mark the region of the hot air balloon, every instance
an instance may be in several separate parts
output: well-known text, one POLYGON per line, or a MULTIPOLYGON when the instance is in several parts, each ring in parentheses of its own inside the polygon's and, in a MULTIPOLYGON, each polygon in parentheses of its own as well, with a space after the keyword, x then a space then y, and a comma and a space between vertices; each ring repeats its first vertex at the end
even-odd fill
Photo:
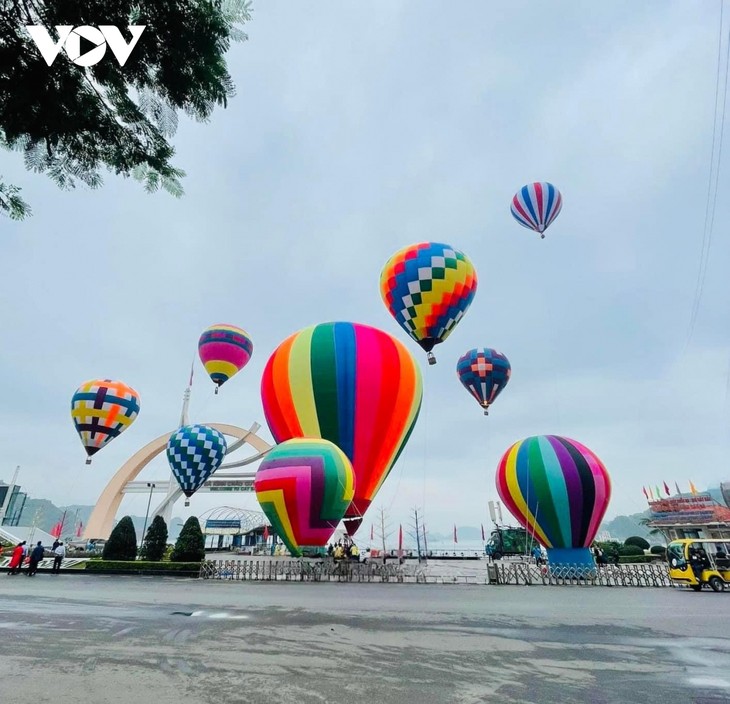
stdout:
POLYGON ((216 385, 215 391, 216 395, 220 387, 247 364, 253 354, 253 344, 249 335, 242 329, 232 325, 222 324, 216 324, 206 329, 201 335, 198 345, 199 355, 209 376, 216 385))
POLYGON ((351 463, 342 450, 329 441, 320 439, 291 439, 280 444, 270 451, 261 463, 255 477, 254 489, 263 511, 292 555, 301 557, 301 547, 323 547, 331 537, 354 497, 354 474, 351 463))
POLYGON ((488 409, 507 384, 511 375, 511 369, 510 364, 506 356, 491 348, 476 348, 467 352, 457 362, 457 375, 462 384, 484 409, 484 414, 488 416, 488 409))
POLYGON ((544 232, 555 219, 562 209, 562 195, 555 186, 547 182, 537 182, 523 186, 513 197, 511 207, 511 213, 518 223, 541 234, 541 238, 545 237, 544 232))
POLYGON ((140 399, 136 391, 122 382, 105 379, 98 379, 84 382, 73 395, 71 403, 71 417, 87 453, 86 464, 90 464, 92 456, 131 425, 138 415, 140 408, 140 399))
MULTIPOLYGON (((185 496, 189 499, 221 465, 227 451, 227 445, 224 435, 214 428, 198 424, 182 426, 170 436, 166 449, 167 458, 173 474, 177 480, 185 496)), ((189 501, 185 501, 185 505, 189 506, 189 501)))
POLYGON ((406 247, 395 253, 385 265, 381 273, 380 285, 381 295, 388 310, 402 328, 426 351, 429 364, 437 363, 432 348, 446 339, 469 308, 477 289, 477 275, 472 263, 463 253, 446 244, 425 242, 406 247))
POLYGON ((529 437, 512 445, 503 456, 497 469, 496 482, 498 492, 503 502, 528 533, 547 549, 550 565, 578 565, 594 567, 590 548, 608 506, 611 494, 611 483, 606 468, 593 452, 578 442, 564 437, 548 435, 529 437))
POLYGON ((405 446, 417 419, 422 399, 422 384, 420 371, 415 361, 404 345, 383 331, 358 323, 336 322, 311 326, 291 336, 279 345, 268 361, 262 377, 261 392, 266 421, 277 443, 300 437, 327 439, 340 447, 352 463, 355 476, 354 497, 345 515, 345 523, 350 536, 357 530, 364 514, 405 446))

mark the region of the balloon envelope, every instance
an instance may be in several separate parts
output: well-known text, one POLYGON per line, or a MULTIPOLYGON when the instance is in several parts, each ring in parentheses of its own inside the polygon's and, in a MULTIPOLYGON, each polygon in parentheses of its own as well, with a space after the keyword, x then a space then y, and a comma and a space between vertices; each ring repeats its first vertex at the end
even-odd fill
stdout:
POLYGON ((562 209, 562 195, 553 184, 546 182, 536 182, 524 186, 517 192, 513 198, 511 206, 511 213, 518 223, 527 228, 542 234, 555 219, 562 209))
POLYGON ((485 410, 493 403, 509 381, 511 374, 511 366, 506 356, 491 348, 475 348, 464 354, 457 362, 457 375, 461 383, 485 410))
POLYGON ((227 451, 227 443, 222 433, 212 427, 196 424, 180 427, 168 440, 166 451, 169 464, 173 473, 186 497, 191 497, 221 465, 227 451))
POLYGON ((140 399, 136 391, 122 382, 105 379, 98 379, 84 382, 73 395, 71 403, 71 417, 89 458, 129 427, 135 421, 140 409, 140 399))
POLYGON ((354 498, 345 515, 347 527, 352 534, 405 446, 417 419, 422 399, 421 373, 412 356, 402 343, 378 329, 357 323, 337 322, 311 326, 291 336, 279 345, 268 361, 262 377, 261 392, 266 421, 275 440, 281 442, 294 438, 323 438, 336 444, 352 462, 355 476, 354 498))
POLYGON ((497 469, 496 484, 501 499, 518 521, 546 548, 578 548, 591 546, 607 508, 611 494, 611 483, 606 468, 595 454, 582 444, 564 437, 548 435, 530 437, 516 443, 504 454, 497 469))
POLYGON ((381 275, 380 286, 382 299, 391 314, 402 328, 428 353, 448 337, 468 309, 475 295, 477 287, 477 277, 475 269, 466 255, 447 244, 424 242, 406 247, 395 253, 384 266, 381 275))
POLYGON ((255 478, 254 487, 260 506, 292 555, 300 556, 302 546, 324 546, 331 537, 353 498, 354 490, 354 473, 349 459, 337 446, 327 440, 315 439, 293 439, 280 444, 268 453, 260 465, 255 478))
POLYGON ((249 335, 242 329, 232 325, 222 324, 217 324, 208 328, 202 333, 198 345, 199 355, 207 373, 218 388, 244 367, 251 358, 253 351, 253 343, 249 335))

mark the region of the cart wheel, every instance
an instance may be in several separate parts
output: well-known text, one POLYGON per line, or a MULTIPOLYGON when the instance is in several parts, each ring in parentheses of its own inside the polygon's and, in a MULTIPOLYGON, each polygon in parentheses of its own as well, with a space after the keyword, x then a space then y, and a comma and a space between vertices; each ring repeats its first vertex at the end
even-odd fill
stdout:
POLYGON ((718 576, 714 576, 709 579, 709 584, 713 591, 718 592, 722 592, 725 588, 725 584, 723 580, 718 576))

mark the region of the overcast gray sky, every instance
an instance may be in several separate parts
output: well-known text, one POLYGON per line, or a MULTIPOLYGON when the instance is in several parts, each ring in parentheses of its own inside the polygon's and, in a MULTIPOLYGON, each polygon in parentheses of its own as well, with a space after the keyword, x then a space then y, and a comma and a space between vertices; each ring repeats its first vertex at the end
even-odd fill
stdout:
MULTIPOLYGON (((258 384, 268 356, 283 338, 309 324, 339 319, 375 325, 405 340, 423 367, 425 406, 406 453, 387 480, 376 503, 390 509, 395 524, 416 504, 423 506, 433 531, 488 521, 486 502, 495 498, 494 473, 501 454, 516 440, 538 433, 565 434, 591 447, 607 465, 615 488, 608 516, 644 509, 641 485, 693 481, 701 488, 728 478, 728 296, 727 179, 721 181, 711 259, 693 343, 683 355, 700 254, 712 134, 719 9, 718 2, 485 2, 394 1, 297 3, 269 0, 255 4, 247 42, 235 46, 228 56, 238 95, 206 125, 183 122, 175 139, 178 165, 188 172, 184 199, 144 194, 139 184, 109 176, 101 190, 61 192, 45 177, 26 173, 17 154, 3 154, 3 173, 23 189, 35 212, 25 223, 0 222, 0 324, 5 336, 0 351, 0 478, 7 480, 18 463, 25 490, 58 503, 92 503, 120 464, 145 442, 174 429, 199 333, 215 321, 244 326, 255 340, 253 361, 216 396, 198 360, 190 420, 265 426, 258 384), (448 242, 468 253, 479 273, 478 293, 467 315, 437 354, 434 368, 387 314, 377 289, 381 267, 395 249, 422 239, 448 242), (80 382, 98 376, 122 379, 140 391, 142 412, 132 428, 97 455, 90 469, 69 416, 70 397, 80 382), (473 346, 494 346, 512 362, 513 378, 487 418, 455 378, 455 362, 473 346), (564 209, 543 240, 511 219, 509 201, 521 184, 548 179, 563 191, 564 209)), ((255 507, 252 495, 198 495, 190 508, 195 514, 224 503, 255 507)), ((122 512, 145 513, 146 496, 125 498, 122 512)), ((141 478, 166 476, 164 455, 141 478)))

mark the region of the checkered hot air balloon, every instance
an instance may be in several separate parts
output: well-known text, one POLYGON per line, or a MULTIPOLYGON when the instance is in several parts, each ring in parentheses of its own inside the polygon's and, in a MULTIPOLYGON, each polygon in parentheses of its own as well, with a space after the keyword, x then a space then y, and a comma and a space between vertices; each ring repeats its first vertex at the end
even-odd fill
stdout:
POLYGON ((130 426, 136 418, 140 409, 140 399, 136 391, 122 382, 105 379, 98 379, 84 382, 73 395, 71 402, 71 414, 73 422, 88 456, 85 464, 90 464, 92 456, 130 426))
POLYGON ((513 197, 511 207, 511 213, 518 223, 541 234, 541 238, 545 237, 544 233, 560 212, 562 208, 562 196, 558 189, 552 184, 547 182, 537 182, 523 186, 513 197))
POLYGON ((180 427, 168 440, 166 451, 169 464, 173 473, 186 497, 190 498, 221 465, 227 451, 227 443, 222 433, 212 427, 197 424, 180 427))
POLYGON ((488 416, 488 409, 507 384, 511 375, 511 366, 506 356, 490 348, 475 348, 467 352, 457 362, 457 375, 461 383, 476 400, 484 410, 484 414, 488 416))
POLYGON ((408 246, 395 253, 384 266, 381 274, 380 287, 382 299, 391 314, 402 328, 427 352, 429 364, 437 363, 432 351, 434 346, 443 342, 450 334, 469 308, 477 290, 477 273, 466 255, 447 244, 431 242, 425 242, 408 246))
POLYGON ((253 352, 253 343, 251 337, 241 328, 226 324, 217 324, 208 328, 202 333, 198 344, 199 356, 209 376, 216 385, 215 392, 229 379, 241 370, 249 361, 253 352))

